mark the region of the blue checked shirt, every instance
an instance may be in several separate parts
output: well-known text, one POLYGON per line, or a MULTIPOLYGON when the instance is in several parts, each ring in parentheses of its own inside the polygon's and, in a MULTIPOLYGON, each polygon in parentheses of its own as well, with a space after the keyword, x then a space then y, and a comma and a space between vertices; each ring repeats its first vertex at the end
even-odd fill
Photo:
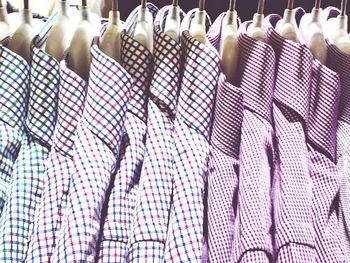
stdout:
MULTIPOLYGON (((123 138, 117 164, 117 168, 108 201, 108 207, 104 223, 102 237, 99 254, 99 262, 124 262, 127 257, 127 245, 130 234, 136 200, 141 169, 144 156, 147 113, 148 96, 153 67, 153 57, 149 50, 131 37, 134 24, 137 18, 137 9, 130 14, 126 22, 126 31, 121 34, 121 56, 122 64, 127 72, 132 76, 134 82, 131 89, 130 99, 127 108, 126 118, 123 138)), ((158 9, 151 4, 146 5, 154 16, 158 9)))
POLYGON ((92 61, 89 80, 89 85, 86 97, 83 114, 78 124, 73 150, 73 158, 74 166, 71 172, 67 201, 67 205, 56 249, 53 255, 52 262, 94 262, 98 239, 100 231, 101 213, 110 179, 116 168, 116 156, 119 150, 127 103, 129 98, 129 91, 131 87, 131 77, 118 63, 101 52, 95 44, 91 49, 92 61))
POLYGON ((57 95, 59 83, 59 67, 57 61, 41 49, 34 46, 32 54, 31 81, 31 91, 29 100, 28 113, 26 121, 26 133, 23 137, 23 141, 19 156, 14 166, 12 174, 12 178, 5 201, 4 209, 0 219, 0 261, 7 261, 22 262, 24 257, 33 225, 35 210, 41 199, 41 194, 45 167, 52 142, 53 133, 56 121, 57 95))
POLYGON ((163 257, 163 253, 166 239, 172 190, 172 151, 173 147, 172 132, 174 118, 181 73, 181 59, 182 51, 180 45, 169 36, 164 34, 160 26, 165 19, 169 11, 169 6, 160 10, 156 19, 156 23, 154 33, 154 55, 155 59, 154 64, 154 72, 150 90, 150 100, 148 104, 148 113, 145 155, 139 183, 139 188, 134 213, 134 217, 129 242, 129 260, 141 262, 145 261, 160 262, 163 257))
MULTIPOLYGON (((185 30, 182 37, 182 42, 184 53, 184 72, 176 112, 173 131, 173 188, 172 205, 170 211, 169 225, 165 249, 164 262, 201 262, 205 244, 204 231, 204 199, 207 169, 207 164, 209 153, 209 145, 215 96, 220 70, 218 53, 211 44, 204 44, 200 43, 190 36, 189 32, 185 30)), ((193 17, 194 12, 190 11, 184 19, 185 24, 189 24, 187 20, 193 17)))
POLYGON ((60 73, 61 79, 58 97, 58 106, 57 123, 55 128, 52 153, 51 151, 46 165, 46 169, 43 181, 42 199, 34 220, 34 229, 29 244, 25 261, 28 262, 51 262, 52 255, 58 241, 58 233, 62 226, 62 221, 67 205, 67 194, 69 190, 69 181, 72 170, 74 166, 72 159, 73 146, 77 125, 82 114, 86 90, 87 83, 67 67, 67 61, 65 58, 60 64, 60 73))
POLYGON ((19 148, 20 150, 24 129, 24 125, 27 111, 27 107, 29 92, 29 67, 26 61, 22 58, 3 46, 0 46, 0 216, 3 209, 5 198, 11 179, 13 166, 18 156, 19 148))

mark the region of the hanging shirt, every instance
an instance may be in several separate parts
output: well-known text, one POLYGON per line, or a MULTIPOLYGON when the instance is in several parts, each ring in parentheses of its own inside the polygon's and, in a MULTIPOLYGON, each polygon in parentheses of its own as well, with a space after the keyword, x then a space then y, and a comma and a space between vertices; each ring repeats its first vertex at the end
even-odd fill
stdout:
POLYGON ((273 49, 268 45, 247 35, 247 28, 251 22, 247 22, 241 25, 239 32, 239 48, 240 56, 238 68, 239 68, 238 78, 243 95, 243 103, 244 107, 240 151, 237 216, 236 215, 234 245, 234 262, 270 262, 272 255, 272 218, 271 191, 273 172, 273 142, 274 132, 271 124, 272 116, 272 100, 274 84, 275 55, 273 49))
MULTIPOLYGON (((239 167, 239 154, 243 113, 243 101, 242 94, 239 88, 228 82, 225 75, 222 72, 219 79, 216 101, 216 107, 214 116, 209 159, 208 166, 208 189, 207 214, 208 236, 209 262, 230 262, 233 257, 233 249, 234 227, 236 215, 239 167)), ((219 50, 221 38, 221 28, 225 14, 221 14, 213 24, 208 33, 208 38, 213 45, 219 50)))
MULTIPOLYGON (((160 10, 155 20, 154 39, 154 72, 150 89, 150 99, 148 103, 148 114, 145 153, 138 189, 133 222, 128 245, 128 261, 139 261, 162 262, 163 254, 166 239, 170 208, 172 188, 172 165, 173 161, 172 154, 173 145, 172 134, 173 123, 181 74, 182 59, 182 52, 180 44, 164 33, 164 24, 172 6, 167 6, 160 10)), ((181 17, 183 17, 183 12, 180 13, 181 17)))
POLYGON ((173 132, 173 143, 174 147, 173 154, 174 161, 173 166, 173 200, 169 222, 169 226, 165 249, 164 262, 200 262, 204 251, 205 240, 203 231, 204 223, 204 199, 209 151, 209 142, 211 129, 215 94, 219 76, 219 56, 214 47, 209 43, 203 44, 197 41, 189 34, 188 27, 195 13, 194 9, 186 15, 181 26, 184 31, 182 37, 182 46, 184 54, 184 72, 178 102, 173 132))
POLYGON ((10 184, 12 174, 13 166, 18 156, 18 153, 21 145, 27 109, 29 90, 29 67, 26 61, 21 57, 3 46, 0 46, 0 216, 5 202, 6 193, 10 184))
POLYGON ((58 241, 58 233, 62 226, 62 220, 67 204, 67 194, 69 190, 69 186, 70 176, 74 167, 72 159, 73 146, 77 124, 82 115, 87 83, 75 73, 67 67, 67 57, 60 64, 60 74, 61 78, 58 99, 58 109, 57 122, 54 134, 53 147, 47 162, 43 182, 42 199, 34 220, 34 230, 30 240, 25 261, 28 262, 50 262, 53 252, 58 241))
POLYGON ((274 117, 274 126, 276 134, 276 144, 277 156, 275 173, 273 198, 274 204, 276 258, 277 262, 289 262, 295 260, 299 262, 315 262, 315 251, 314 230, 312 222, 312 182, 309 171, 306 128, 308 122, 312 69, 312 55, 306 46, 286 39, 279 35, 273 28, 281 17, 275 15, 270 15, 265 20, 268 27, 268 41, 274 49, 277 57, 276 78, 273 109, 274 117))
MULTIPOLYGON (((148 96, 153 67, 153 56, 147 48, 132 38, 132 31, 138 16, 138 7, 130 15, 125 23, 127 29, 121 35, 121 58, 122 64, 127 71, 132 76, 134 83, 130 90, 130 99, 127 106, 126 119, 124 127, 124 133, 119 154, 116 171, 108 200, 107 212, 104 221, 102 237, 99 254, 99 262, 124 262, 127 257, 127 244, 130 234, 137 194, 140 174, 144 156, 145 146, 144 142, 146 132, 147 110, 148 96)), ((146 4, 149 11, 155 16, 158 10, 153 4, 146 4)))
POLYGON ((131 87, 131 77, 118 63, 101 52, 95 44, 91 49, 92 60, 89 79, 89 85, 86 97, 83 114, 77 126, 77 130, 73 148, 73 167, 70 178, 67 206, 58 240, 57 247, 53 255, 52 262, 70 262, 74 261, 94 262, 97 241, 100 233, 101 213, 110 179, 116 168, 116 156, 119 151, 127 103, 129 98, 129 91, 131 87))
POLYGON ((15 164, 13 169, 11 182, 8 189, 3 212, 0 219, 0 261, 23 262, 30 236, 32 231, 36 207, 40 203, 45 167, 52 144, 53 134, 56 122, 57 96, 60 77, 59 74, 59 66, 57 61, 43 50, 36 44, 47 38, 47 33, 52 25, 52 21, 49 20, 40 35, 33 41, 32 54, 30 93, 28 112, 25 126, 26 132, 23 137, 23 141, 19 156, 15 164))

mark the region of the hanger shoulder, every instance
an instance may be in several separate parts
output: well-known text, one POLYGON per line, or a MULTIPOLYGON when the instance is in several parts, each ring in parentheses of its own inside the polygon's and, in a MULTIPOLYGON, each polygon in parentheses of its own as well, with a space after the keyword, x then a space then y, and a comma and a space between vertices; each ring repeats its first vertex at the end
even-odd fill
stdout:
POLYGON ((135 27, 134 36, 133 36, 135 40, 136 40, 146 47, 147 47, 148 50, 153 51, 153 17, 149 10, 147 8, 143 8, 141 7, 139 11, 138 21, 137 22, 135 27))

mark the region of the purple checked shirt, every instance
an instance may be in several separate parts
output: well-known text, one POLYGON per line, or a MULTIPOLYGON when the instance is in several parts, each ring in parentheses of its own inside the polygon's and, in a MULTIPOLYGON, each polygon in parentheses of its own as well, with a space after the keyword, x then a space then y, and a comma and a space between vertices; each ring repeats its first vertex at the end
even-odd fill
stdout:
POLYGON ((312 70, 312 54, 305 46, 288 40, 280 36, 273 27, 281 17, 275 15, 271 15, 265 18, 268 29, 268 41, 275 50, 277 59, 276 68, 276 78, 273 109, 274 117, 274 126, 276 134, 276 148, 277 154, 273 195, 274 205, 276 262, 289 262, 293 260, 300 262, 315 262, 315 250, 314 231, 312 223, 312 183, 309 170, 306 129, 309 111, 312 70))
POLYGON ((55 248, 58 241, 58 233, 62 226, 62 220, 67 204, 67 194, 69 190, 69 181, 73 166, 72 156, 74 139, 77 125, 83 111, 83 106, 87 83, 75 73, 67 67, 67 59, 65 58, 60 64, 60 74, 61 78, 58 99, 58 110, 57 123, 55 128, 52 151, 49 156, 43 181, 43 185, 42 198, 35 217, 34 222, 33 234, 30 239, 25 262, 50 262, 55 248))
POLYGON ((172 133, 173 123, 181 74, 182 59, 182 50, 180 44, 167 35, 163 33, 163 25, 171 7, 167 6, 160 10, 155 20, 154 39, 154 71, 150 89, 150 99, 148 103, 148 110, 147 129, 145 149, 145 154, 140 178, 139 187, 134 213, 134 217, 129 242, 129 260, 142 262, 146 261, 153 262, 162 262, 163 255, 167 232, 172 190, 172 166, 173 162, 172 153, 173 146, 172 133))
POLYGON ((82 117, 77 126, 76 136, 74 142, 72 158, 74 165, 71 172, 67 202, 67 206, 62 225, 56 250, 53 256, 53 262, 94 262, 96 254, 96 244, 99 238, 102 208, 111 177, 115 170, 117 161, 116 156, 119 151, 126 110, 131 84, 131 78, 127 72, 120 67, 118 63, 101 52, 95 44, 91 48, 92 61, 88 87, 82 117))
MULTIPOLYGON (((164 262, 201 262, 205 242, 203 229, 204 225, 204 200, 207 170, 207 163, 209 155, 209 142, 211 131, 214 102, 220 67, 218 53, 210 43, 203 44, 197 41, 185 30, 182 36, 182 47, 184 51, 184 71, 173 130, 173 156, 174 160, 173 167, 173 201, 170 215, 168 232, 165 249, 164 262)), ((194 12, 190 11, 184 19, 183 24, 188 24, 194 12)))
MULTIPOLYGON (((233 85, 227 81, 225 75, 221 72, 218 84, 216 102, 216 106, 214 116, 209 159, 208 166, 208 205, 207 212, 208 238, 209 262, 230 262, 233 257, 233 249, 234 228, 236 216, 236 210, 238 186, 239 164, 239 154, 243 113, 243 101, 242 94, 238 87, 233 85)), ((225 14, 218 17, 210 29, 207 36, 213 46, 220 47, 221 27, 225 14)))
MULTIPOLYGON (((127 105, 126 119, 124 127, 124 133, 118 158, 117 167, 108 201, 107 212, 105 216, 98 261, 100 262, 124 262, 128 256, 127 244, 129 240, 137 194, 139 181, 144 155, 147 114, 148 94, 152 75, 153 63, 153 57, 149 50, 131 37, 127 32, 132 31, 134 23, 137 19, 137 10, 135 10, 126 21, 126 30, 121 35, 121 60, 125 70, 133 77, 133 84, 130 90, 130 99, 127 105)), ((158 9, 151 4, 146 5, 154 16, 158 9)), ((137 254, 138 250, 133 253, 137 254)))
POLYGON ((234 250, 233 262, 270 262, 272 255, 272 217, 271 192, 273 169, 273 140, 274 132, 271 124, 272 114, 272 99, 274 83, 274 79, 275 55, 273 49, 267 44, 252 38, 247 35, 246 30, 250 22, 243 23, 239 30, 239 51, 240 53, 238 78, 243 97, 244 110, 243 114, 241 142, 240 147, 238 195, 237 213, 235 225, 234 250))
POLYGON ((5 47, 0 45, 0 216, 2 211, 6 195, 10 182, 14 163, 18 156, 18 153, 21 146, 22 138, 27 110, 28 97, 29 93, 29 67, 26 61, 22 58, 5 47))

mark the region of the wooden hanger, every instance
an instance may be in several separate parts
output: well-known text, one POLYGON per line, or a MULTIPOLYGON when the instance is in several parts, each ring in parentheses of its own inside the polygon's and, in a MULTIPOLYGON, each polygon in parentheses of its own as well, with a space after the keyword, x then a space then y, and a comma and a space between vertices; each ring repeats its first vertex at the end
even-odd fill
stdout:
POLYGON ((32 13, 29 7, 29 0, 24 0, 24 7, 22 11, 22 22, 21 24, 15 32, 10 40, 8 45, 9 49, 16 53, 22 57, 29 63, 31 62, 31 43, 34 36, 35 35, 33 27, 33 22, 32 13))
POLYGON ((113 0, 112 5, 112 9, 109 13, 109 22, 106 31, 102 37, 100 45, 101 50, 107 55, 112 58, 118 62, 120 62, 120 57, 121 41, 120 36, 122 29, 122 24, 120 20, 120 13, 119 11, 118 0, 113 0))
POLYGON ((147 2, 146 0, 141 0, 141 5, 139 10, 138 19, 138 20, 135 27, 134 36, 133 36, 135 40, 136 40, 146 47, 151 52, 153 52, 153 17, 152 15, 146 6, 147 2))
POLYGON ((196 39, 198 41, 202 43, 206 43, 207 42, 206 33, 206 19, 205 4, 205 0, 199 0, 199 7, 195 14, 195 16, 191 22, 189 31, 192 37, 196 39))
POLYGON ((227 80, 231 83, 234 83, 237 67, 239 55, 238 43, 237 22, 237 13, 235 9, 236 1, 234 0, 230 0, 229 10, 227 12, 222 24, 221 39, 220 48, 221 64, 223 72, 226 76, 227 80))
POLYGON ((9 23, 7 11, 6 4, 4 7, 2 0, 0 0, 0 41, 8 37, 12 34, 12 31, 9 23))
POLYGON ((258 6, 257 13, 254 14, 253 20, 251 24, 248 28, 247 30, 247 34, 251 37, 261 41, 266 42, 266 38, 265 33, 263 27, 264 20, 264 16, 263 11, 264 13, 265 0, 259 0, 258 6))
POLYGON ((68 67, 76 73, 82 78, 88 82, 91 61, 90 48, 94 35, 94 34, 90 20, 90 16, 86 0, 82 0, 81 13, 82 19, 77 27, 70 44, 69 50, 68 63, 68 67))
POLYGON ((68 1, 64 0, 59 0, 59 15, 56 20, 55 23, 49 33, 48 36, 45 49, 47 53, 48 53, 59 61, 61 60, 65 52, 68 48, 70 44, 76 27, 76 23, 71 17, 68 12, 69 6, 68 1))
POLYGON ((350 55, 350 37, 348 33, 348 16, 346 15, 347 5, 347 0, 342 0, 341 5, 341 13, 335 18, 333 18, 329 19, 328 23, 329 27, 328 37, 338 48, 340 50, 346 54, 350 55))
POLYGON ((298 40, 297 34, 297 30, 298 30, 296 21, 295 16, 294 4, 294 0, 288 0, 288 4, 287 9, 285 9, 283 18, 279 21, 278 22, 276 26, 276 31, 282 36, 287 39, 297 42, 298 40))
POLYGON ((164 33, 168 35, 176 41, 179 42, 180 38, 180 22, 181 24, 180 17, 180 8, 178 4, 178 0, 173 0, 173 3, 166 20, 165 24, 164 33))
POLYGON ((315 6, 310 14, 305 14, 302 18, 300 22, 301 33, 306 45, 312 53, 314 57, 319 60, 322 64, 326 64, 327 54, 327 48, 323 30, 321 21, 322 13, 321 4, 321 0, 315 0, 315 6))

